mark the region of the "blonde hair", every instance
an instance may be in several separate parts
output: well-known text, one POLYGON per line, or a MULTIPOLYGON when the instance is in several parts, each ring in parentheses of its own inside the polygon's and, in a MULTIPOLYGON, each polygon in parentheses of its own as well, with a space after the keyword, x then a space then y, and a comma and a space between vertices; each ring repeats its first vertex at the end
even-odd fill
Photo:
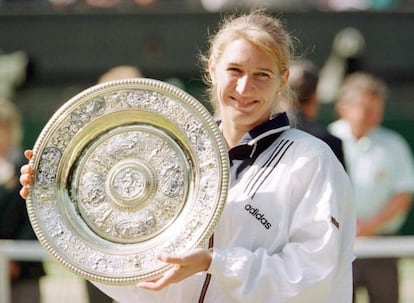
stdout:
POLYGON ((217 111, 215 89, 209 74, 208 64, 215 64, 220 58, 224 50, 228 43, 237 39, 243 39, 251 43, 263 51, 276 61, 279 67, 279 71, 281 74, 288 70, 290 63, 293 59, 294 49, 294 45, 293 40, 285 29, 283 23, 278 19, 269 15, 264 10, 260 10, 240 15, 234 15, 224 18, 219 29, 216 34, 212 35, 209 40, 209 50, 206 55, 201 55, 200 58, 204 71, 203 79, 208 87, 209 98, 217 111))
POLYGON ((342 85, 339 90, 337 100, 337 104, 341 104, 351 102, 353 101, 355 94, 362 92, 370 93, 379 97, 384 101, 387 97, 387 87, 384 81, 368 73, 364 72, 354 72, 345 78, 342 85))
POLYGON ((15 104, 7 100, 0 98, 0 124, 7 125, 10 129, 10 135, 11 140, 10 144, 10 148, 13 149, 20 146, 23 136, 23 132, 21 122, 21 116, 20 112, 15 104))

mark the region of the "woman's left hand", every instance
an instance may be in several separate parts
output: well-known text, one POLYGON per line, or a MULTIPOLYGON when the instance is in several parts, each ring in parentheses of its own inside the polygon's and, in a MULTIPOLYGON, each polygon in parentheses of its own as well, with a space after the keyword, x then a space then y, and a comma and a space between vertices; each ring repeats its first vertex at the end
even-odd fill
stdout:
POLYGON ((152 290, 160 290, 172 283, 176 283, 181 281, 199 272, 205 271, 209 268, 212 258, 212 251, 205 249, 195 249, 183 255, 175 256, 166 253, 162 253, 158 255, 158 259, 169 264, 175 265, 170 269, 166 271, 164 275, 154 280, 142 282, 138 283, 137 286, 145 289, 152 290))

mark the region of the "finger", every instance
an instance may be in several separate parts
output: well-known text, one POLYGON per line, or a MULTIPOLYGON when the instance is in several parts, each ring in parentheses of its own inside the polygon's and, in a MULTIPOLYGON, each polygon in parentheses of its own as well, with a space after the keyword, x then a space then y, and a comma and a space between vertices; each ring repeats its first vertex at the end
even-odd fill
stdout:
POLYGON ((22 187, 20 190, 19 195, 20 193, 20 196, 24 199, 28 199, 26 198, 30 195, 29 194, 30 191, 28 187, 22 187))
POLYGON ((161 261, 162 261, 166 263, 175 264, 182 264, 183 262, 183 258, 181 257, 175 256, 164 252, 160 252, 157 254, 157 258, 161 261))
POLYGON ((19 181, 22 186, 29 186, 27 185, 31 184, 33 178, 32 174, 23 173, 25 174, 21 174, 19 178, 19 181))
POLYGON ((156 282, 158 281, 143 281, 145 282, 140 282, 136 285, 137 287, 149 290, 158 291, 156 290, 160 290, 163 288, 156 282))
POLYGON ((32 165, 26 164, 21 167, 20 172, 22 174, 27 174, 32 175, 34 170, 32 165))
POLYGON ((155 291, 160 290, 172 283, 176 282, 175 276, 176 274, 174 269, 167 271, 164 276, 163 276, 158 279, 150 281, 138 282, 137 287, 143 288, 149 290, 153 290, 155 291))
POLYGON ((183 254, 174 255, 163 252, 158 253, 157 256, 158 259, 166 263, 178 265, 185 266, 192 264, 192 266, 197 265, 202 265, 204 271, 205 264, 209 263, 208 264, 207 269, 211 261, 211 252, 204 249, 195 249, 183 254))
POLYGON ((31 159, 33 156, 33 151, 31 150, 25 150, 24 152, 24 156, 25 156, 27 160, 31 160, 31 159))

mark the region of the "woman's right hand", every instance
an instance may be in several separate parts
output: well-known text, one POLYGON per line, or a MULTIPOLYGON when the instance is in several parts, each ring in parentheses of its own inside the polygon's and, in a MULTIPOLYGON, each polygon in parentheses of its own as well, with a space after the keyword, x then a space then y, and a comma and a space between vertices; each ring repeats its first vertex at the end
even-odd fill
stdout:
MULTIPOLYGON (((20 193, 21 197, 25 199, 28 197, 30 190, 30 185, 32 181, 33 177, 34 168, 29 163, 24 165, 23 165, 20 170, 21 174, 19 180, 22 187, 20 191, 20 193)), ((31 150, 26 150, 24 153, 25 157, 29 160, 31 159, 33 155, 33 151, 31 150)))

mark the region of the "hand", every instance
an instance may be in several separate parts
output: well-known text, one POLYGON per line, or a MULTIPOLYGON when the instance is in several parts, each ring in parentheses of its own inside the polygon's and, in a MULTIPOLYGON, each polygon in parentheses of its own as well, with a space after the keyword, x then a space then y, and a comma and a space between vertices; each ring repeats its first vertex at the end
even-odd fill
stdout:
POLYGON ((199 272, 205 271, 209 268, 212 258, 212 251, 205 249, 195 249, 187 253, 179 256, 170 255, 166 253, 162 253, 158 255, 158 259, 162 261, 171 264, 175 265, 170 269, 162 276, 154 280, 142 282, 138 283, 137 286, 145 289, 152 290, 160 290, 172 283, 176 283, 181 281, 199 272))
MULTIPOLYGON (((34 169, 33 169, 32 165, 28 164, 26 164, 22 166, 20 171, 21 173, 19 180, 22 187, 20 191, 20 196, 25 199, 28 197, 30 191, 30 187, 29 187, 31 183, 32 182, 34 169)), ((29 160, 31 159, 33 155, 33 151, 31 150, 26 150, 24 153, 25 157, 29 160)))
POLYGON ((356 236, 359 237, 371 237, 376 235, 377 233, 377 227, 373 220, 365 219, 358 219, 357 222, 357 231, 356 236))

